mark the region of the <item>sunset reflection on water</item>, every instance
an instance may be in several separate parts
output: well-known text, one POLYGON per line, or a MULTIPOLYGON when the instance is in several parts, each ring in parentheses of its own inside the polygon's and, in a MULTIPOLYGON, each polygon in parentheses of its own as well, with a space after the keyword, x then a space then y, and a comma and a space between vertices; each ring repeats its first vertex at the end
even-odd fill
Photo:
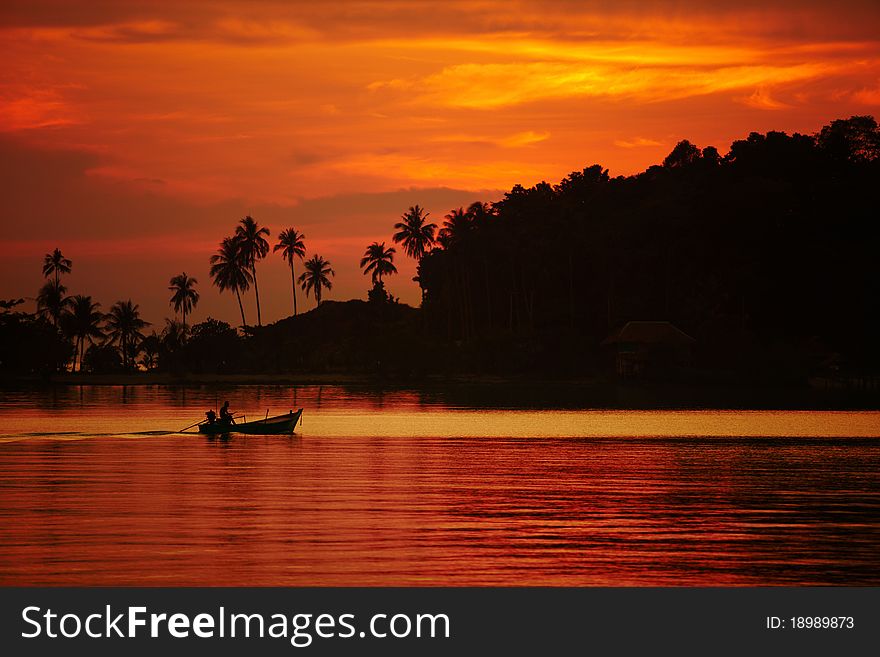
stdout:
POLYGON ((291 388, 171 389, 86 389, 3 394, 0 403, 4 420, 0 448, 0 574, 1 584, 282 585, 680 585, 877 584, 880 579, 880 490, 877 412, 607 411, 552 409, 468 408, 410 391, 383 393, 326 388, 297 388, 295 404, 307 410, 296 436, 214 438, 168 433, 196 420, 218 393, 240 410, 282 412, 295 402, 291 388))

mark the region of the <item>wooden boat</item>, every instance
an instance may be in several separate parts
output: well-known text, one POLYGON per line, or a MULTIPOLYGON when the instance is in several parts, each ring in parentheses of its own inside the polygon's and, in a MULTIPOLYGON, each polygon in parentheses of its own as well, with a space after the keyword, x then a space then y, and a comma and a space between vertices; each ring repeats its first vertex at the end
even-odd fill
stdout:
POLYGON ((218 420, 212 423, 204 422, 198 425, 199 432, 206 434, 221 434, 238 433, 256 435, 266 435, 289 434, 293 432, 302 415, 303 409, 301 408, 296 411, 291 411, 286 414, 270 417, 254 421, 231 424, 227 424, 218 420))

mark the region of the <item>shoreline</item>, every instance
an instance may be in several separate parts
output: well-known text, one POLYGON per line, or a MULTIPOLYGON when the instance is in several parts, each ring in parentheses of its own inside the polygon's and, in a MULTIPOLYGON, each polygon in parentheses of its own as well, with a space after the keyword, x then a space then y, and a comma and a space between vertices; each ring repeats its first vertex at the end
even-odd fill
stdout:
POLYGON ((541 383, 582 385, 587 384, 602 385, 599 381, 592 379, 566 380, 551 380, 501 377, 480 375, 470 376, 427 376, 415 378, 397 378, 381 377, 358 374, 331 373, 273 374, 195 374, 177 375, 165 372, 98 374, 63 373, 47 376, 31 376, 0 379, 0 387, 33 386, 123 386, 156 385, 179 386, 208 385, 355 385, 405 387, 410 386, 429 386, 451 384, 522 384, 541 383))
POLYGON ((435 391, 454 400, 457 404, 494 407, 552 407, 647 410, 653 409, 784 410, 880 410, 880 391, 876 390, 826 386, 823 380, 810 380, 810 385, 787 386, 756 383, 750 384, 642 381, 613 381, 597 377, 566 379, 535 377, 505 377, 482 375, 435 375, 413 378, 394 378, 342 373, 260 374, 200 374, 174 375, 166 372, 99 374, 62 373, 47 377, 32 376, 0 379, 0 390, 14 390, 85 386, 108 387, 153 386, 184 387, 284 386, 329 386, 400 390, 435 391))
POLYGON ((25 384, 46 385, 62 385, 127 386, 150 385, 184 386, 197 385, 266 385, 281 384, 304 385, 341 385, 373 382, 371 378, 357 375, 331 374, 197 374, 177 375, 165 372, 138 372, 136 373, 94 374, 66 373, 51 375, 47 377, 24 377, 2 381, 2 385, 6 387, 25 384))

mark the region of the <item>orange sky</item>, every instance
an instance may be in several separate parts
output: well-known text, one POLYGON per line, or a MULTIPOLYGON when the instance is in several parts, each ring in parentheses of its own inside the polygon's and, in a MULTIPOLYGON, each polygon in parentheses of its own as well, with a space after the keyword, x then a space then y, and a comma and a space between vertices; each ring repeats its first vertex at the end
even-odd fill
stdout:
MULTIPOLYGON (((338 276, 329 298, 365 297, 368 284, 356 266, 365 246, 373 240, 389 240, 396 218, 414 202, 427 207, 438 222, 450 208, 477 200, 495 200, 515 183, 555 182, 570 171, 598 162, 617 174, 631 174, 660 161, 682 137, 726 151, 731 141, 757 129, 813 132, 834 118, 880 113, 880 3, 874 2, 541 2, 283 2, 279 0, 196 2, 6 0, 0 7, 0 37, 5 61, 0 73, 0 136, 4 233, 0 247, 0 297, 33 296, 40 284, 41 255, 57 245, 75 262, 69 292, 91 294, 105 306, 130 296, 157 325, 169 314, 166 288, 169 277, 184 270, 200 279, 202 298, 194 320, 210 315, 234 322, 238 305, 210 287, 206 261, 220 239, 248 212, 276 232, 291 224, 306 233, 308 249, 331 259, 338 276)), ((260 269, 264 321, 290 313, 289 274, 276 256, 260 269)), ((415 304, 414 267, 400 256, 401 274, 387 284, 395 295, 415 304)))

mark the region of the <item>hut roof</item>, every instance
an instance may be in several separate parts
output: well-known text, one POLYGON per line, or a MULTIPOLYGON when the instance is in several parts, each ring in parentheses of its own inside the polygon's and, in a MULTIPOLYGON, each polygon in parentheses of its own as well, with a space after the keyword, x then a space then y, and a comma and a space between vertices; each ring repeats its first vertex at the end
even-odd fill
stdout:
POLYGON ((686 345, 696 342, 693 338, 668 321, 631 321, 605 339, 601 344, 606 345, 625 343, 680 345, 686 345))

